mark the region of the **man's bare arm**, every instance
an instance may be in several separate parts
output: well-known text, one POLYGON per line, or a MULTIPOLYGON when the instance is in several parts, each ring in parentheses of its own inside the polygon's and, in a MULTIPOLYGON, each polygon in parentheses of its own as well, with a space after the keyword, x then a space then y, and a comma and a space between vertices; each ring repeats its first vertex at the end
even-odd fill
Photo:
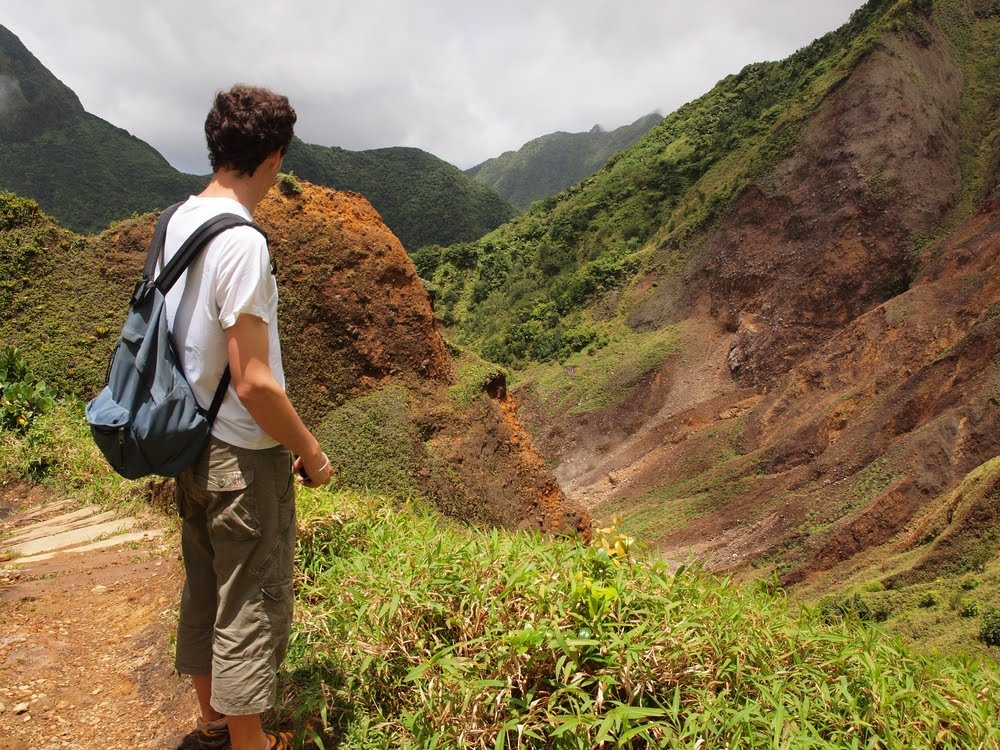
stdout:
POLYGON ((241 402, 264 432, 281 443, 299 457, 298 461, 310 477, 310 485, 324 485, 330 479, 331 468, 316 439, 304 424, 287 395, 272 375, 269 364, 269 343, 267 325, 262 319, 250 314, 240 314, 235 324, 226 330, 229 364, 234 388, 241 402))

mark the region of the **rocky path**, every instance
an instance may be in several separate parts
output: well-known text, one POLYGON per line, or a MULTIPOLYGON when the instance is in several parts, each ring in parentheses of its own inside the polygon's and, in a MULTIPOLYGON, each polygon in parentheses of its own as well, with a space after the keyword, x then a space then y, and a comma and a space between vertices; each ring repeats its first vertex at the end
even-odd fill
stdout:
POLYGON ((70 501, 46 502, 40 491, 23 488, 7 492, 0 502, 0 750, 108 750, 144 748, 176 748, 195 717, 188 683, 172 673, 171 649, 176 605, 182 578, 176 542, 161 529, 140 528, 141 522, 70 501))

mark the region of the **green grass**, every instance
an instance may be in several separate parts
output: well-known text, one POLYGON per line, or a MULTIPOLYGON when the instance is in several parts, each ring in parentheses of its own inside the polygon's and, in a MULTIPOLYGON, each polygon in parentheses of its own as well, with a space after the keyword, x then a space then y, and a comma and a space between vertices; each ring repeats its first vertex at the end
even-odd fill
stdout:
POLYGON ((46 487, 55 497, 69 496, 86 504, 92 504, 134 515, 145 515, 152 499, 161 510, 172 507, 172 490, 164 479, 152 477, 136 481, 124 479, 111 470, 91 437, 84 413, 84 403, 78 399, 66 398, 56 402, 55 406, 34 419, 27 431, 0 430, 0 485, 25 483, 46 487))
POLYGON ((517 384, 532 382, 537 396, 550 414, 561 413, 578 414, 614 405, 626 398, 643 380, 669 357, 680 352, 679 333, 676 328, 670 327, 647 333, 638 333, 620 324, 598 326, 602 337, 608 343, 598 348, 588 348, 572 355, 562 362, 537 364, 525 369, 519 376, 517 384))
POLYGON ((832 602, 859 597, 872 618, 884 628, 898 636, 909 646, 925 653, 942 653, 995 661, 1000 652, 997 648, 988 646, 978 637, 982 621, 991 608, 1000 606, 1000 560, 995 559, 975 573, 941 576, 935 580, 887 590, 879 581, 854 582, 844 588, 842 593, 828 597, 832 602))
POLYGON ((404 506, 366 496, 314 492, 302 498, 297 614, 278 714, 303 728, 308 721, 327 747, 357 748, 642 747, 821 748, 995 748, 1000 726, 995 710, 999 678, 987 663, 921 657, 877 629, 849 620, 827 625, 813 609, 800 610, 768 586, 737 586, 691 567, 672 572, 652 557, 610 557, 603 547, 515 532, 476 530, 447 523, 417 503, 404 506))

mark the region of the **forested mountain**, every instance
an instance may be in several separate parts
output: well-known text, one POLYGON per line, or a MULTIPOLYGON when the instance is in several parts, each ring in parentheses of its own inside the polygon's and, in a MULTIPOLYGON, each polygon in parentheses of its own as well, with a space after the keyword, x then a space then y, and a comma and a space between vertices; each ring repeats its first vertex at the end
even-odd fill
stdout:
POLYGON ((663 119, 658 113, 651 113, 628 125, 607 132, 597 125, 588 132, 582 133, 556 132, 531 140, 519 149, 488 160, 465 172, 498 193, 516 207, 523 210, 535 201, 549 197, 581 181, 598 171, 610 157, 634 144, 639 138, 663 119))
MULTIPOLYGON (((202 189, 208 177, 179 173, 155 149, 129 133, 85 111, 77 96, 40 63, 9 30, 0 28, 0 188, 37 200, 45 211, 76 232, 95 232, 113 221, 166 206, 202 189)), ((425 244, 445 244, 476 239, 516 214, 515 210, 495 193, 473 181, 459 169, 419 149, 393 148, 356 152, 295 142, 284 167, 317 184, 360 193, 370 200, 409 251, 425 244)))
POLYGON ((96 231, 116 219, 166 205, 200 188, 206 179, 178 172, 152 147, 119 128, 85 111, 77 96, 41 64, 8 29, 0 27, 0 188, 39 200, 40 205, 67 226, 79 231, 96 231))
POLYGON ((510 367, 536 435, 569 493, 600 517, 621 511, 631 532, 681 560, 692 552, 712 566, 778 573, 783 581, 822 586, 834 580, 889 586, 978 569, 996 557, 1000 500, 1000 272, 998 167, 1000 163, 1000 4, 994 0, 871 0, 853 14, 849 23, 781 61, 750 65, 675 112, 596 174, 473 243, 422 250, 414 259, 434 290, 438 315, 458 342, 510 367))
POLYGON ((356 152, 339 148, 306 144, 296 138, 284 160, 284 168, 312 182, 341 190, 357 192, 368 198, 409 252, 430 244, 447 244, 478 239, 515 215, 515 209, 496 193, 477 183, 456 167, 420 149, 396 147, 356 152))

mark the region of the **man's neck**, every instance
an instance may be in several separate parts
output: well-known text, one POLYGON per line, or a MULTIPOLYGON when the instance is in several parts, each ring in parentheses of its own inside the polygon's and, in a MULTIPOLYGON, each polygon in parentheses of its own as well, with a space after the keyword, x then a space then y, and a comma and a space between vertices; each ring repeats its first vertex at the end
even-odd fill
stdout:
POLYGON ((251 214, 262 197, 259 187, 253 177, 249 177, 230 170, 219 170, 214 172, 209 183, 199 195, 201 197, 219 197, 233 199, 241 203, 251 214))

